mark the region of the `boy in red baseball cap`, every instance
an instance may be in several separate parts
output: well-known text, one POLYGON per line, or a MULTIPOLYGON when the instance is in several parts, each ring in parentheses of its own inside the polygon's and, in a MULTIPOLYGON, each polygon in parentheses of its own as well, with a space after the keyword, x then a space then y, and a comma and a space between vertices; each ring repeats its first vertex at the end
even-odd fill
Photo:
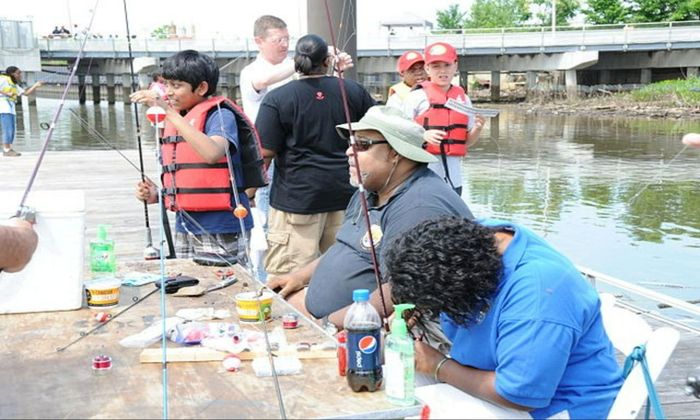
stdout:
POLYGON ((443 105, 451 98, 471 106, 471 102, 464 90, 459 86, 452 85, 452 80, 458 69, 456 49, 448 43, 436 42, 426 47, 424 54, 426 71, 430 80, 420 83, 407 95, 402 106, 403 112, 426 129, 424 136, 427 151, 441 157, 440 162, 428 166, 445 179, 460 196, 462 188, 461 159, 467 154, 468 148, 477 142, 485 121, 481 115, 470 117, 447 108, 443 105))
POLYGON ((427 74, 425 70, 425 64, 423 56, 419 51, 407 51, 399 58, 397 66, 397 72, 401 75, 402 81, 390 87, 388 94, 387 106, 392 106, 401 109, 402 102, 415 85, 427 80, 427 74))

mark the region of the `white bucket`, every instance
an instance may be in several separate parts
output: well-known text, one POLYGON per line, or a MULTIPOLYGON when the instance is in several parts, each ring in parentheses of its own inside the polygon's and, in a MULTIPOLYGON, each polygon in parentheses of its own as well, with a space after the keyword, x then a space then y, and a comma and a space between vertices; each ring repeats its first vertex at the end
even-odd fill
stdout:
MULTIPOLYGON (((19 273, 0 273, 0 314, 65 310, 79 309, 82 305, 85 225, 85 205, 84 192, 81 190, 31 191, 28 196, 26 205, 37 210, 35 230, 39 238, 38 247, 29 264, 19 273)), ((22 192, 0 192, 0 218, 6 219, 15 213, 22 197, 22 192)))

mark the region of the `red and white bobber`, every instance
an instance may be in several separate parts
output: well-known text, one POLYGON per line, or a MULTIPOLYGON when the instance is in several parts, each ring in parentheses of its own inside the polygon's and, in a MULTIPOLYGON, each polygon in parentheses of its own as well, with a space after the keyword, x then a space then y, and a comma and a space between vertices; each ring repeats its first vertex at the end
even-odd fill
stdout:
POLYGON ((237 371, 239 370, 241 365, 241 361, 239 357, 237 355, 233 354, 227 354, 229 355, 225 356, 222 362, 223 367, 228 371, 233 372, 237 371))

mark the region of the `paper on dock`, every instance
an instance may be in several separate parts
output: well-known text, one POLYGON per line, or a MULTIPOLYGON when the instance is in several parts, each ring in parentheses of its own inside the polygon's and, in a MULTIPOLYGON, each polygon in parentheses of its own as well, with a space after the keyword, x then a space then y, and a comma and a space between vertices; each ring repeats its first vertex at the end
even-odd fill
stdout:
POLYGON ((445 104, 447 108, 469 116, 476 115, 481 115, 488 118, 492 118, 499 115, 500 111, 496 109, 476 108, 472 106, 467 105, 466 103, 460 102, 450 97, 445 104))

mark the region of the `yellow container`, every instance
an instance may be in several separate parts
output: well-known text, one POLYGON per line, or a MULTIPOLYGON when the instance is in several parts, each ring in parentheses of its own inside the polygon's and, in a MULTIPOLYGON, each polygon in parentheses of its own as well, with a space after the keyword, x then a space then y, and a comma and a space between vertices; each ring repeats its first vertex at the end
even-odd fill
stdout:
POLYGON ((120 287, 121 283, 118 279, 112 278, 102 278, 84 283, 87 303, 89 308, 107 308, 117 306, 119 302, 120 287))
POLYGON ((263 292, 262 296, 258 297, 256 292, 244 292, 236 295, 235 299, 237 312, 239 316, 240 321, 253 322, 260 321, 261 319, 260 312, 262 311, 265 320, 271 319, 273 295, 268 292, 263 292))

